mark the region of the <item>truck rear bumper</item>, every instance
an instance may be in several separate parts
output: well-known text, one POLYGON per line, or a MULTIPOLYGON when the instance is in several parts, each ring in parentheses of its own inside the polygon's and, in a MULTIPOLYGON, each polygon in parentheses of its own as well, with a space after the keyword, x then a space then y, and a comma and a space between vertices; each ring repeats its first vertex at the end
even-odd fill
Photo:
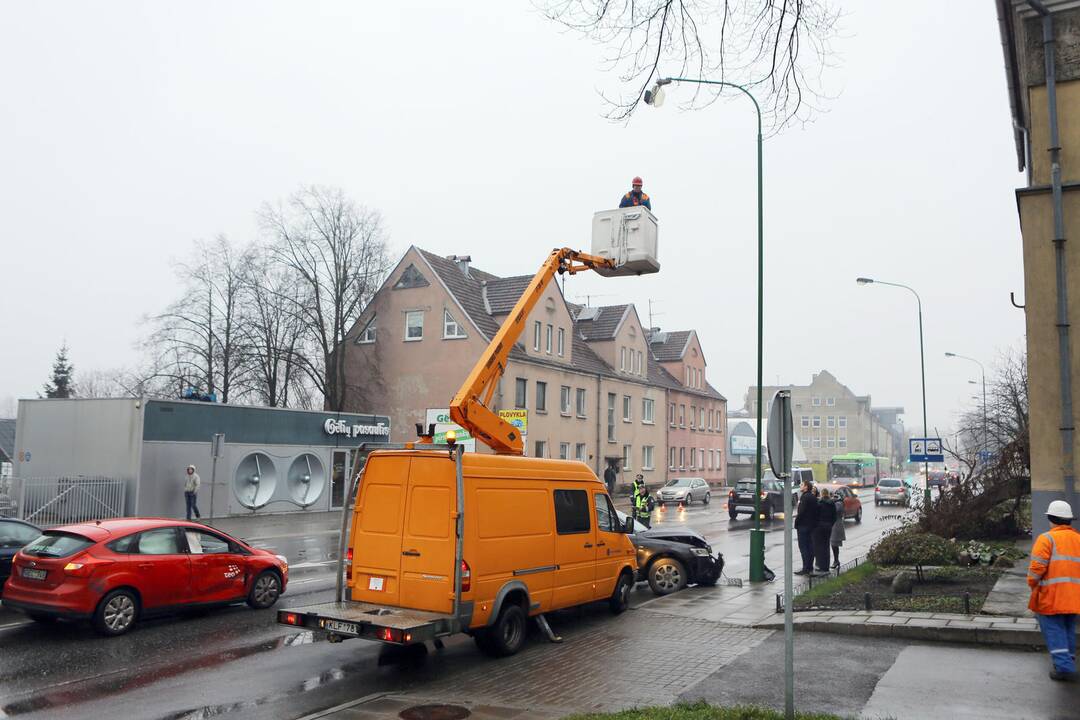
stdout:
POLYGON ((341 638, 356 637, 401 645, 424 642, 462 630, 462 622, 452 615, 428 612, 412 609, 358 602, 347 601, 343 602, 333 602, 282 610, 277 612, 277 623, 326 632, 341 638))

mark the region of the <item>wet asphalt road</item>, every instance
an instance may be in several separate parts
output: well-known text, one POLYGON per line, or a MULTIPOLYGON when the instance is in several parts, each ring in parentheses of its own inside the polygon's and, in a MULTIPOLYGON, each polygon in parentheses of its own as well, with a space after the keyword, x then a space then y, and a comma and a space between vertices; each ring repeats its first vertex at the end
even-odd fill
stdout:
MULTIPOLYGON (((377 691, 406 690, 417 692, 448 663, 458 668, 492 662, 477 652, 469 638, 461 636, 449 640, 445 650, 428 655, 421 664, 413 653, 389 652, 378 644, 357 640, 332 645, 312 633, 275 625, 275 610, 258 611, 237 607, 146 621, 128 635, 111 639, 99 638, 88 626, 60 623, 45 626, 26 622, 11 612, 0 613, 0 718, 68 718, 109 717, 195 720, 201 718, 293 718, 377 691)), ((332 573, 326 560, 336 552, 336 535, 320 531, 305 535, 260 539, 255 542, 288 555, 296 571, 278 608, 332 600, 332 573)), ((745 578, 749 552, 748 532, 753 520, 728 518, 722 498, 707 506, 654 511, 653 524, 684 524, 702 532, 727 560, 727 575, 745 578)), ((847 523, 849 540, 872 536, 893 525, 902 508, 876 507, 865 492, 863 524, 847 523)), ((783 534, 782 518, 764 524, 769 564, 779 571, 783 534)), ((555 629, 578 621, 579 616, 570 611, 550 618, 555 629)), ((639 585, 631 601, 636 605, 653 597, 646 585, 639 585)))

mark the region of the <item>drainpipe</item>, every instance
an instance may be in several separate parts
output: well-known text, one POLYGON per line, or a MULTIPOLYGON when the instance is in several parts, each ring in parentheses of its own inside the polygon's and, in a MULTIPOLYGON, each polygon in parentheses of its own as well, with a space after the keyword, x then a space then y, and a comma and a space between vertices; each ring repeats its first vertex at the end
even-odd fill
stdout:
POLYGON ((602 478, 603 470, 601 466, 606 464, 606 460, 602 451, 603 446, 601 436, 601 424, 607 421, 601 418, 602 375, 597 374, 596 405, 597 409, 596 414, 596 440, 597 438, 596 452, 597 476, 602 478))
POLYGON ((1075 505, 1075 488, 1073 438, 1073 417, 1068 309, 1067 304, 1067 281, 1060 155, 1060 143, 1057 110, 1054 31, 1051 13, 1040 0, 1028 0, 1030 6, 1041 16, 1044 54, 1044 65, 1049 121, 1052 200, 1054 225, 1055 275, 1057 294, 1057 322, 1059 345, 1062 461, 1065 495, 1075 505))

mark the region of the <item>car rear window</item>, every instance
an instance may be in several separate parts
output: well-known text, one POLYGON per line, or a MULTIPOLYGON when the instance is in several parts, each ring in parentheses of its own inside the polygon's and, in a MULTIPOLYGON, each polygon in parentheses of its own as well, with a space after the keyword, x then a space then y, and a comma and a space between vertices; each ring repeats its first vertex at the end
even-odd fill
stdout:
POLYGON ((884 487, 897 487, 901 486, 901 481, 897 479, 884 478, 879 481, 879 486, 884 487))
POLYGON ((756 481, 739 481, 736 486, 736 490, 743 492, 750 491, 754 491, 756 488, 756 481))
POLYGON ((82 536, 72 533, 66 533, 54 531, 49 530, 23 548, 23 552, 29 555, 40 557, 55 558, 67 557, 92 545, 92 541, 82 536))

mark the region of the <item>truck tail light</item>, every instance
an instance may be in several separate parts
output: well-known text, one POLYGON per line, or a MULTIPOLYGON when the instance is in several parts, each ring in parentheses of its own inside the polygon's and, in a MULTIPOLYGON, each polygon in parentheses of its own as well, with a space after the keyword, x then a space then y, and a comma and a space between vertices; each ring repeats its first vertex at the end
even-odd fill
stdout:
MULTIPOLYGON (((377 632, 379 639, 386 642, 399 643, 405 642, 406 634, 402 630, 394 628, 383 628, 377 632)), ((411 641, 411 633, 407 636, 411 641)))
POLYGON ((300 619, 297 613, 289 612, 279 612, 278 617, 278 622, 284 624, 292 625, 296 626, 301 624, 300 619))
POLYGON ((352 547, 349 547, 346 552, 345 564, 346 566, 346 577, 348 580, 352 580, 352 570, 354 551, 352 547))
POLYGON ((471 588, 471 570, 467 562, 462 558, 461 565, 461 588, 462 592, 468 592, 471 588))

